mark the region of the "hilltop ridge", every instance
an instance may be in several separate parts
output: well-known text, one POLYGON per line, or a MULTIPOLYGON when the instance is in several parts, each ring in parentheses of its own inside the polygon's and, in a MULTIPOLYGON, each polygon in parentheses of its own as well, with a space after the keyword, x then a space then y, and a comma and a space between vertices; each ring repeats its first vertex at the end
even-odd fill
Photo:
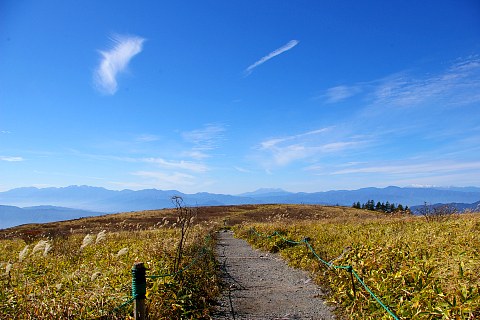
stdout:
MULTIPOLYGON (((277 188, 263 188, 258 190, 237 195, 219 194, 204 192, 188 194, 175 190, 146 189, 137 191, 126 189, 118 191, 105 189, 101 187, 81 186, 58 187, 42 188, 29 187, 13 189, 8 191, 0 192, 0 205, 4 206, 0 212, 1 221, 15 219, 15 224, 9 223, 8 226, 33 222, 42 222, 78 218, 83 216, 109 213, 172 208, 171 196, 182 196, 189 206, 210 206, 260 204, 313 204, 350 206, 356 201, 365 202, 370 200, 407 205, 411 208, 425 203, 434 204, 456 203, 461 208, 469 208, 471 204, 480 201, 480 188, 474 187, 423 188, 401 187, 390 186, 385 188, 376 188, 372 187, 353 190, 335 190, 311 193, 301 192, 294 193, 277 188), (40 210, 37 206, 52 206, 40 210), (14 210, 5 206, 13 206, 18 208, 14 210), (19 208, 29 209, 23 211, 19 208)), ((8 224, 0 224, 0 228, 8 224)))
POLYGON ((442 188, 438 187, 420 188, 391 186, 384 188, 371 187, 354 190, 334 190, 318 192, 290 192, 277 188, 264 188, 236 195, 201 192, 193 194, 188 194, 175 190, 144 189, 136 191, 128 189, 120 190, 111 190, 100 187, 84 186, 69 186, 63 187, 37 188, 33 187, 19 188, 0 192, 0 204, 22 207, 27 207, 45 205, 57 206, 101 212, 110 212, 131 211, 166 208, 171 208, 172 204, 170 198, 175 195, 183 197, 188 204, 201 206, 220 205, 262 204, 266 203, 293 204, 320 204, 349 206, 358 201, 363 202, 370 200, 381 201, 389 201, 393 203, 400 203, 410 206, 421 205, 425 202, 430 203, 472 203, 480 200, 480 187, 468 187, 460 188, 456 187, 442 188))

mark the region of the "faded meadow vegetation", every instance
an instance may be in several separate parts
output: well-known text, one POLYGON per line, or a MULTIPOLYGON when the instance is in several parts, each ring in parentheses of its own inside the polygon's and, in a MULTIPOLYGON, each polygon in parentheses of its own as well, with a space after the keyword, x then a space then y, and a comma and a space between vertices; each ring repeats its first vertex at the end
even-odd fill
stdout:
POLYGON ((310 238, 309 242, 320 257, 337 265, 351 265, 375 294, 401 319, 480 319, 480 214, 456 215, 437 221, 426 221, 425 217, 394 216, 377 219, 340 215, 335 218, 316 221, 294 221, 283 219, 281 213, 276 222, 243 224, 236 229, 236 235, 246 239, 255 247, 279 253, 291 266, 305 269, 311 272, 318 283, 327 284, 330 290, 329 301, 339 306, 344 316, 350 319, 393 319, 356 280, 356 298, 354 294, 350 274, 345 270, 328 268, 315 257, 305 245, 292 245, 277 237, 267 238, 258 236, 251 232, 251 227, 267 236, 277 230, 285 238, 300 241, 304 237, 310 238))
MULTIPOLYGON (((132 303, 118 309, 123 302, 127 301, 131 293, 131 269, 134 261, 142 261, 148 269, 147 274, 160 275, 171 273, 176 254, 176 248, 180 231, 166 220, 165 224, 158 225, 152 230, 136 230, 109 232, 102 230, 96 233, 73 233, 59 237, 38 239, 30 243, 18 238, 0 240, 1 273, 0 318, 5 319, 132 319, 132 303)), ((179 275, 147 280, 147 308, 149 316, 153 319, 198 319, 206 317, 217 293, 216 267, 213 252, 213 241, 208 239, 212 229, 204 224, 197 224, 191 231, 191 235, 184 244, 184 255, 180 266, 186 266, 195 259, 195 263, 179 275)))
MULTIPOLYGON (((276 238, 266 239, 253 236, 249 231, 252 227, 266 235, 278 230, 286 238, 297 240, 307 237, 318 254, 327 261, 335 260, 335 265, 351 265, 380 299, 401 319, 480 319, 480 236, 480 214, 455 215, 441 221, 428 221, 424 218, 402 215, 389 215, 355 208, 299 205, 247 205, 198 208, 198 215, 184 246, 185 252, 179 268, 196 262, 178 276, 147 280, 147 309, 151 319, 209 319, 209 313, 219 292, 216 265, 213 252, 214 241, 208 240, 210 235, 224 225, 234 228, 236 236, 245 238, 254 246, 281 254, 292 266, 310 270, 315 281, 329 288, 328 300, 337 306, 340 315, 348 319, 392 319, 357 282, 355 298, 352 288, 350 274, 343 270, 329 269, 319 263, 304 245, 292 246, 276 238), (207 254, 198 256, 204 246, 207 254)), ((172 210, 159 210, 119 214, 47 224, 24 226, 0 232, 0 319, 132 319, 132 305, 115 309, 130 297, 131 279, 130 269, 136 260, 146 263, 147 275, 165 274, 173 271, 176 258, 176 247, 181 233, 172 210)))

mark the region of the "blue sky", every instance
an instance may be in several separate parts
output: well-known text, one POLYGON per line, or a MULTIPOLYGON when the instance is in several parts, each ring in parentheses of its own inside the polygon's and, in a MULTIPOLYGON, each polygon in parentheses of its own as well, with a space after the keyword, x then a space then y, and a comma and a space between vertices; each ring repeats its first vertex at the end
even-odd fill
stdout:
POLYGON ((280 1, 4 1, 0 1, 0 191, 22 186, 57 187, 72 185, 89 185, 117 189, 174 189, 189 193, 202 191, 234 194, 266 187, 308 192, 376 186, 480 186, 480 3, 476 1, 280 1))

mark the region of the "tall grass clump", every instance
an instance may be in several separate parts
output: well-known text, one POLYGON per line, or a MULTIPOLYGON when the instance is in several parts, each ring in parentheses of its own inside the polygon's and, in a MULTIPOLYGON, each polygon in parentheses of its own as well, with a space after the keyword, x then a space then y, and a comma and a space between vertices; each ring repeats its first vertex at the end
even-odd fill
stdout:
MULTIPOLYGON (((18 319, 130 319, 134 309, 131 304, 117 308, 131 296, 131 268, 135 261, 143 261, 148 269, 147 275, 161 275, 173 272, 176 253, 175 246, 181 233, 178 229, 164 227, 156 230, 123 231, 107 233, 103 231, 97 234, 73 234, 66 236, 39 240, 32 249, 21 239, 0 240, 0 261, 3 265, 0 280, 0 318, 18 319)), ((191 229, 192 235, 185 245, 184 257, 180 269, 189 264, 196 258, 195 264, 178 275, 147 280, 147 297, 146 302, 148 314, 151 319, 198 319, 207 318, 214 298, 217 293, 217 285, 212 240, 204 241, 211 231, 198 226, 191 229)))
POLYGON ((346 270, 327 267, 316 258, 305 245, 292 246, 277 237, 267 238, 257 236, 248 230, 253 227, 264 234, 270 234, 277 230, 288 239, 300 240, 304 237, 310 238, 309 242, 320 257, 337 265, 351 265, 371 290, 401 319, 480 319, 480 214, 456 216, 442 221, 426 221, 422 218, 407 217, 370 220, 352 219, 338 222, 334 220, 285 223, 286 222, 243 225, 236 230, 236 234, 246 239, 256 247, 280 253, 291 265, 311 271, 318 283, 328 286, 330 291, 329 298, 331 302, 339 305, 347 317, 353 319, 392 319, 356 280, 356 296, 353 290, 350 275, 346 270))

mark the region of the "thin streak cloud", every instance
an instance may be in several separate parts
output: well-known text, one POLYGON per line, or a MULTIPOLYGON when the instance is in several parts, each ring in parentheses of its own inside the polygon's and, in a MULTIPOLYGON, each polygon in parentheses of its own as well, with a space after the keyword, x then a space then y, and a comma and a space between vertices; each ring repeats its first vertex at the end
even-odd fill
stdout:
POLYGON ((157 188, 167 188, 165 189, 174 188, 180 186, 189 186, 194 185, 195 177, 191 175, 183 173, 175 172, 167 173, 163 172, 151 171, 137 171, 130 174, 141 177, 145 179, 150 180, 152 186, 154 186, 157 188))
POLYGON ((256 67, 257 67, 278 55, 291 49, 296 46, 299 42, 298 40, 292 40, 288 42, 288 43, 281 47, 275 50, 249 66, 244 70, 245 77, 251 74, 256 67))
POLYGON ((480 72, 480 58, 476 57, 470 57, 460 62, 452 65, 445 71, 427 75, 414 75, 406 71, 393 74, 386 77, 365 82, 361 82, 350 85, 342 85, 328 88, 321 97, 325 99, 324 103, 337 103, 359 94, 365 94, 366 101, 375 106, 380 106, 383 110, 386 106, 412 108, 422 106, 433 103, 440 103, 445 106, 457 106, 480 102, 480 94, 478 94, 480 86, 479 76, 480 72))
POLYGON ((480 169, 480 162, 447 163, 438 162, 438 163, 405 164, 401 165, 389 165, 381 166, 363 167, 340 170, 331 173, 334 175, 349 174, 366 173, 373 173, 378 174, 382 173, 395 174, 419 174, 457 171, 468 170, 475 170, 480 169))
POLYGON ((240 167, 236 166, 232 167, 237 171, 243 173, 251 173, 251 171, 247 169, 240 167))
POLYGON ((185 152, 184 155, 199 160, 211 157, 208 152, 213 150, 219 148, 221 144, 225 139, 224 134, 226 130, 225 126, 214 124, 206 124, 203 128, 195 130, 181 133, 183 138, 186 142, 193 144, 193 148, 190 150, 185 152))
POLYGON ((406 74, 398 74, 385 78, 373 93, 374 103, 381 106, 390 105, 400 107, 414 107, 423 105, 427 103, 438 102, 445 106, 457 106, 480 102, 480 96, 478 93, 480 86, 479 76, 480 72, 480 58, 474 57, 453 65, 446 71, 436 74, 424 77, 413 77, 406 74))
POLYGON ((349 98, 361 92, 361 90, 362 90, 360 86, 348 86, 343 85, 334 87, 328 89, 326 93, 327 100, 325 101, 328 103, 335 103, 349 98))
POLYGON ((21 157, 9 156, 0 156, 0 160, 2 161, 11 162, 20 162, 25 160, 21 157))
POLYGON ((118 74, 124 71, 133 57, 142 51, 143 44, 146 39, 136 36, 122 36, 118 35, 112 38, 114 45, 109 51, 100 51, 102 59, 94 74, 94 80, 97 87, 100 92, 110 95, 114 95, 118 88, 117 79, 118 74))
POLYGON ((300 138, 304 138, 309 136, 318 135, 328 131, 332 129, 327 127, 328 128, 323 128, 295 135, 285 137, 281 138, 276 138, 264 141, 260 144, 263 149, 267 149, 275 146, 283 142, 300 139, 300 138))
POLYGON ((258 150, 265 155, 263 163, 267 166, 283 166, 288 165, 293 162, 301 160, 318 158, 330 154, 361 148, 370 143, 370 140, 358 139, 361 137, 351 137, 345 139, 339 137, 340 132, 330 132, 333 128, 321 128, 321 129, 310 131, 303 133, 282 138, 275 138, 264 141, 259 144, 258 150))
POLYGON ((147 158, 142 160, 148 163, 153 163, 165 168, 187 170, 195 172, 204 172, 208 171, 208 169, 206 165, 189 161, 183 161, 185 160, 177 161, 168 161, 161 158, 147 158))

